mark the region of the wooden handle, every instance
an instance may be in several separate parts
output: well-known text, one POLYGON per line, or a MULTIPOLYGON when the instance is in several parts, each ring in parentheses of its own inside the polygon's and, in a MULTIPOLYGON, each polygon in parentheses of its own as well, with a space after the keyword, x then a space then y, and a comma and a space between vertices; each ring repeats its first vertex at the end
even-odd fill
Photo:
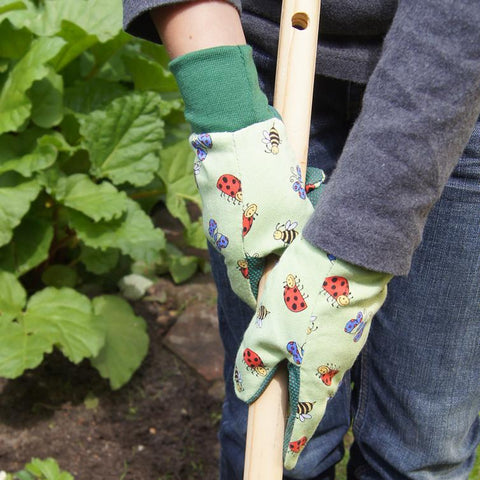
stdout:
MULTIPOLYGON (((286 126, 289 142, 292 146, 304 178, 306 170, 316 59, 321 0, 283 0, 278 51, 274 101, 274 105, 281 115, 286 126)), ((249 406, 244 473, 244 480, 281 480, 283 473, 283 450, 284 432, 288 409, 288 378, 285 366, 280 366, 271 382, 260 397, 249 406)), ((270 260, 260 282, 258 299, 261 297, 267 275, 276 262, 270 260)))

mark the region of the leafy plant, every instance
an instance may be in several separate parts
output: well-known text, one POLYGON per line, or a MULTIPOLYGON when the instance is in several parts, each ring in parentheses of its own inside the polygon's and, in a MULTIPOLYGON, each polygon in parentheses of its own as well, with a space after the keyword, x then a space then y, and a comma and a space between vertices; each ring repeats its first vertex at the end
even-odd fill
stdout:
POLYGON ((144 321, 134 315, 127 302, 109 294, 90 299, 86 294, 92 284, 101 284, 103 291, 112 292, 118 280, 131 271, 132 264, 147 266, 153 272, 166 266, 178 281, 183 281, 196 270, 199 263, 196 257, 184 257, 181 251, 168 244, 163 231, 153 225, 149 210, 160 198, 185 228, 185 243, 203 249, 205 244, 198 219, 191 220, 187 207, 188 203, 201 203, 194 184, 183 107, 174 79, 166 68, 167 58, 162 47, 130 37, 121 30, 121 0, 0 0, 0 331, 3 339, 0 351, 0 376, 13 378, 38 365, 46 353, 57 347, 75 364, 87 357, 115 389, 126 383, 146 354, 148 343, 144 321))
POLYGON ((52 458, 48 458, 44 460, 33 458, 30 463, 26 464, 24 469, 14 474, 9 474, 5 472, 0 472, 0 480, 74 480, 74 477, 66 471, 61 471, 56 461, 52 458))

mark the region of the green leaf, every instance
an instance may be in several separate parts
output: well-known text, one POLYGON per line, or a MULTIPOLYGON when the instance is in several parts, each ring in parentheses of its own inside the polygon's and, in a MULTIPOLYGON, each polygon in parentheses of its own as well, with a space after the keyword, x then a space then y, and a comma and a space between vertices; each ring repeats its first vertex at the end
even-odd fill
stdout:
POLYGON ((86 216, 73 210, 69 213, 69 225, 76 231, 78 238, 88 246, 93 248, 100 249, 116 248, 134 259, 152 262, 158 257, 159 253, 165 246, 165 240, 163 232, 159 229, 154 228, 150 217, 141 210, 140 206, 133 201, 128 199, 126 213, 120 218, 108 222, 102 221, 96 223, 86 216))
MULTIPOLYGON (((27 52, 32 40, 32 34, 26 28, 16 29, 7 19, 0 24, 0 57, 12 59, 19 59, 27 52)), ((1 6, 0 11, 1 13, 1 6)))
POLYGON ((89 34, 83 29, 71 21, 63 20, 61 23, 61 30, 56 34, 67 42, 52 62, 52 64, 56 71, 60 71, 83 52, 98 42, 98 37, 95 35, 89 34))
POLYGON ((67 472, 61 471, 57 463, 53 458, 49 458, 42 460, 35 458, 24 467, 29 472, 37 476, 42 480, 74 480, 74 477, 67 472))
POLYGON ((153 179, 154 173, 158 168, 160 143, 164 135, 164 123, 161 118, 159 112, 161 101, 158 95, 152 92, 136 93, 116 99, 104 110, 95 111, 81 119, 81 132, 85 139, 86 148, 90 151, 92 167, 91 174, 98 178, 109 177, 115 184, 128 183, 138 186, 145 185, 153 179))
POLYGON ((158 174, 167 186, 166 203, 167 207, 171 214, 178 218, 186 227, 190 226, 191 222, 187 209, 187 200, 200 205, 201 200, 195 183, 193 171, 193 155, 187 139, 185 139, 162 150, 161 155, 161 162, 158 174))
POLYGON ((43 290, 34 294, 29 300, 23 320, 26 329, 36 337, 42 337, 58 347, 72 362, 77 363, 86 357, 97 355, 104 342, 104 334, 97 320, 92 312, 92 305, 87 297, 69 288, 60 288, 48 287, 43 290))
POLYGON ((54 287, 58 288, 65 287, 69 287, 74 288, 78 281, 78 276, 76 272, 73 268, 66 265, 57 264, 49 266, 43 273, 42 276, 42 281, 45 285, 54 287))
POLYGON ((43 219, 34 217, 30 215, 23 218, 22 222, 14 231, 12 240, 6 245, 0 248, 0 268, 13 273, 17 276, 22 275, 38 265, 48 258, 49 249, 53 238, 53 226, 43 219))
POLYGON ((53 136, 47 135, 38 138, 36 130, 32 129, 17 135, 15 134, 5 134, 0 136, 0 174, 9 171, 14 171, 19 173, 25 177, 30 177, 36 172, 48 168, 55 162, 57 154, 57 150, 53 140, 53 136))
MULTIPOLYGON (((22 470, 15 473, 15 478, 14 476, 13 480, 35 480, 35 477, 30 473, 25 470, 22 470)), ((8 478, 7 476, 7 480, 11 480, 8 478)))
MULTIPOLYGON (((20 283, 13 274, 0 270, 0 325, 5 324, 17 317, 22 310, 26 302, 26 292, 20 283)), ((4 341, 2 336, 2 341, 2 345, 4 341)))
POLYGON ((66 20, 75 24, 89 34, 97 36, 101 42, 105 42, 117 35, 122 25, 122 5, 120 1, 116 0, 112 1, 98 0, 51 0, 44 2, 44 6, 31 21, 31 31, 40 36, 52 36, 61 31, 62 25, 62 21, 66 20))
POLYGON ((40 190, 40 186, 35 180, 27 181, 23 181, 9 174, 5 174, 0 177, 0 246, 9 242, 12 237, 13 230, 20 222, 29 209, 31 203, 37 196, 40 190))
POLYGON ((2 14, 10 12, 16 10, 22 10, 26 8, 25 3, 24 1, 20 0, 1 0, 0 3, 0 14, 2 14))
POLYGON ((203 224, 201 219, 192 223, 186 230, 184 236, 186 241, 188 245, 199 249, 203 249, 203 250, 207 249, 207 243, 204 230, 203 229, 203 224))
POLYGON ((53 194, 58 202, 62 203, 66 206, 81 212, 96 221, 102 220, 109 220, 119 217, 125 211, 127 204, 127 198, 124 192, 120 192, 110 183, 106 181, 96 185, 86 174, 75 174, 68 177, 60 178, 53 189, 53 194))
POLYGON ((132 43, 132 37, 126 33, 122 30, 113 38, 104 43, 98 43, 90 48, 90 52, 92 53, 95 59, 94 71, 101 69, 102 66, 128 43, 132 43))
POLYGON ((63 118, 63 78, 50 69, 48 75, 42 79, 34 82, 28 95, 32 103, 31 119, 37 125, 43 128, 50 128, 59 124, 63 118))
MULTIPOLYGON (((1 58, 0 59, 0 74, 3 73, 8 70, 10 63, 7 59, 1 58)), ((1 81, 0 84, 1 86, 1 81)))
POLYGON ((102 109, 108 105, 114 99, 126 94, 127 88, 120 84, 100 79, 93 79, 88 81, 79 82, 65 90, 65 107, 70 109, 75 112, 86 114, 98 109, 102 109))
POLYGON ((119 297, 111 296, 100 296, 93 300, 94 311, 104 324, 106 331, 105 345, 97 356, 91 359, 92 365, 99 371, 101 376, 109 379, 112 389, 117 389, 128 382, 147 354, 149 341, 146 331, 146 322, 140 317, 136 316, 128 303, 119 297))
POLYGON ((198 264, 198 260, 196 257, 183 255, 179 255, 170 257, 169 262, 169 271, 175 283, 179 284, 189 279, 196 272, 198 264))
POLYGON ((98 275, 104 274, 112 270, 117 264, 119 258, 119 254, 118 250, 114 249, 98 250, 82 244, 81 249, 80 260, 85 266, 88 271, 98 275))
POLYGON ((0 324, 0 335, 2 339, 2 347, 0 350, 0 376, 6 378, 16 378, 21 375, 27 369, 32 369, 38 366, 42 362, 44 354, 53 351, 52 343, 47 337, 35 335, 31 335, 27 332, 22 324, 12 322, 0 324))
POLYGON ((56 55, 65 42, 59 38, 38 38, 32 42, 31 48, 13 68, 8 77, 0 93, 0 133, 17 130, 29 116, 31 111, 31 103, 26 93, 35 80, 39 80, 48 75, 49 69, 46 64, 51 59, 56 55))
POLYGON ((173 74, 159 63, 149 58, 141 53, 134 50, 130 50, 125 53, 123 58, 127 70, 131 75, 137 90, 148 90, 162 92, 170 92, 177 91, 178 87, 173 74))

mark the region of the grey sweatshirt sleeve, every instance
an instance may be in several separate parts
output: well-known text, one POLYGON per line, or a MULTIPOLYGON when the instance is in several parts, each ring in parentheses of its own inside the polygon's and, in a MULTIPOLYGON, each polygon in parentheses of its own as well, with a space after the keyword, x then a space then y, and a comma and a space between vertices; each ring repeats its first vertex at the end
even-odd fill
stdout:
POLYGON ((476 0, 400 0, 391 28, 385 39, 381 57, 367 85, 361 113, 352 129, 336 168, 324 190, 316 210, 304 230, 305 237, 313 244, 345 260, 375 270, 400 275, 408 273, 413 253, 420 241, 427 215, 441 194, 444 186, 467 142, 480 111, 480 2, 476 0))
MULTIPOLYGON (((154 42, 159 43, 160 39, 149 14, 149 11, 157 7, 186 2, 191 0, 123 0, 123 26, 126 31, 135 36, 154 42)), ((233 5, 241 12, 241 0, 226 0, 233 5)))

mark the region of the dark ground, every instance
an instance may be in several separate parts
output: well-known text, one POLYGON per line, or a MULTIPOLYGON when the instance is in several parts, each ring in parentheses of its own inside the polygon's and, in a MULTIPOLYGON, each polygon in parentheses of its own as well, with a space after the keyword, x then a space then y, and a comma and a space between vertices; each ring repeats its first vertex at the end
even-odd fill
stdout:
POLYGON ((75 366, 58 353, 51 354, 40 367, 15 380, 0 380, 0 469, 9 472, 19 471, 32 457, 52 457, 78 480, 184 480, 195 479, 212 480, 217 478, 218 447, 217 434, 223 385, 221 378, 221 350, 215 325, 215 292, 211 277, 202 275, 181 286, 175 286, 167 279, 163 279, 151 289, 148 297, 134 305, 136 312, 148 321, 151 344, 149 354, 130 382, 118 391, 111 391, 108 385, 87 362, 75 366))

